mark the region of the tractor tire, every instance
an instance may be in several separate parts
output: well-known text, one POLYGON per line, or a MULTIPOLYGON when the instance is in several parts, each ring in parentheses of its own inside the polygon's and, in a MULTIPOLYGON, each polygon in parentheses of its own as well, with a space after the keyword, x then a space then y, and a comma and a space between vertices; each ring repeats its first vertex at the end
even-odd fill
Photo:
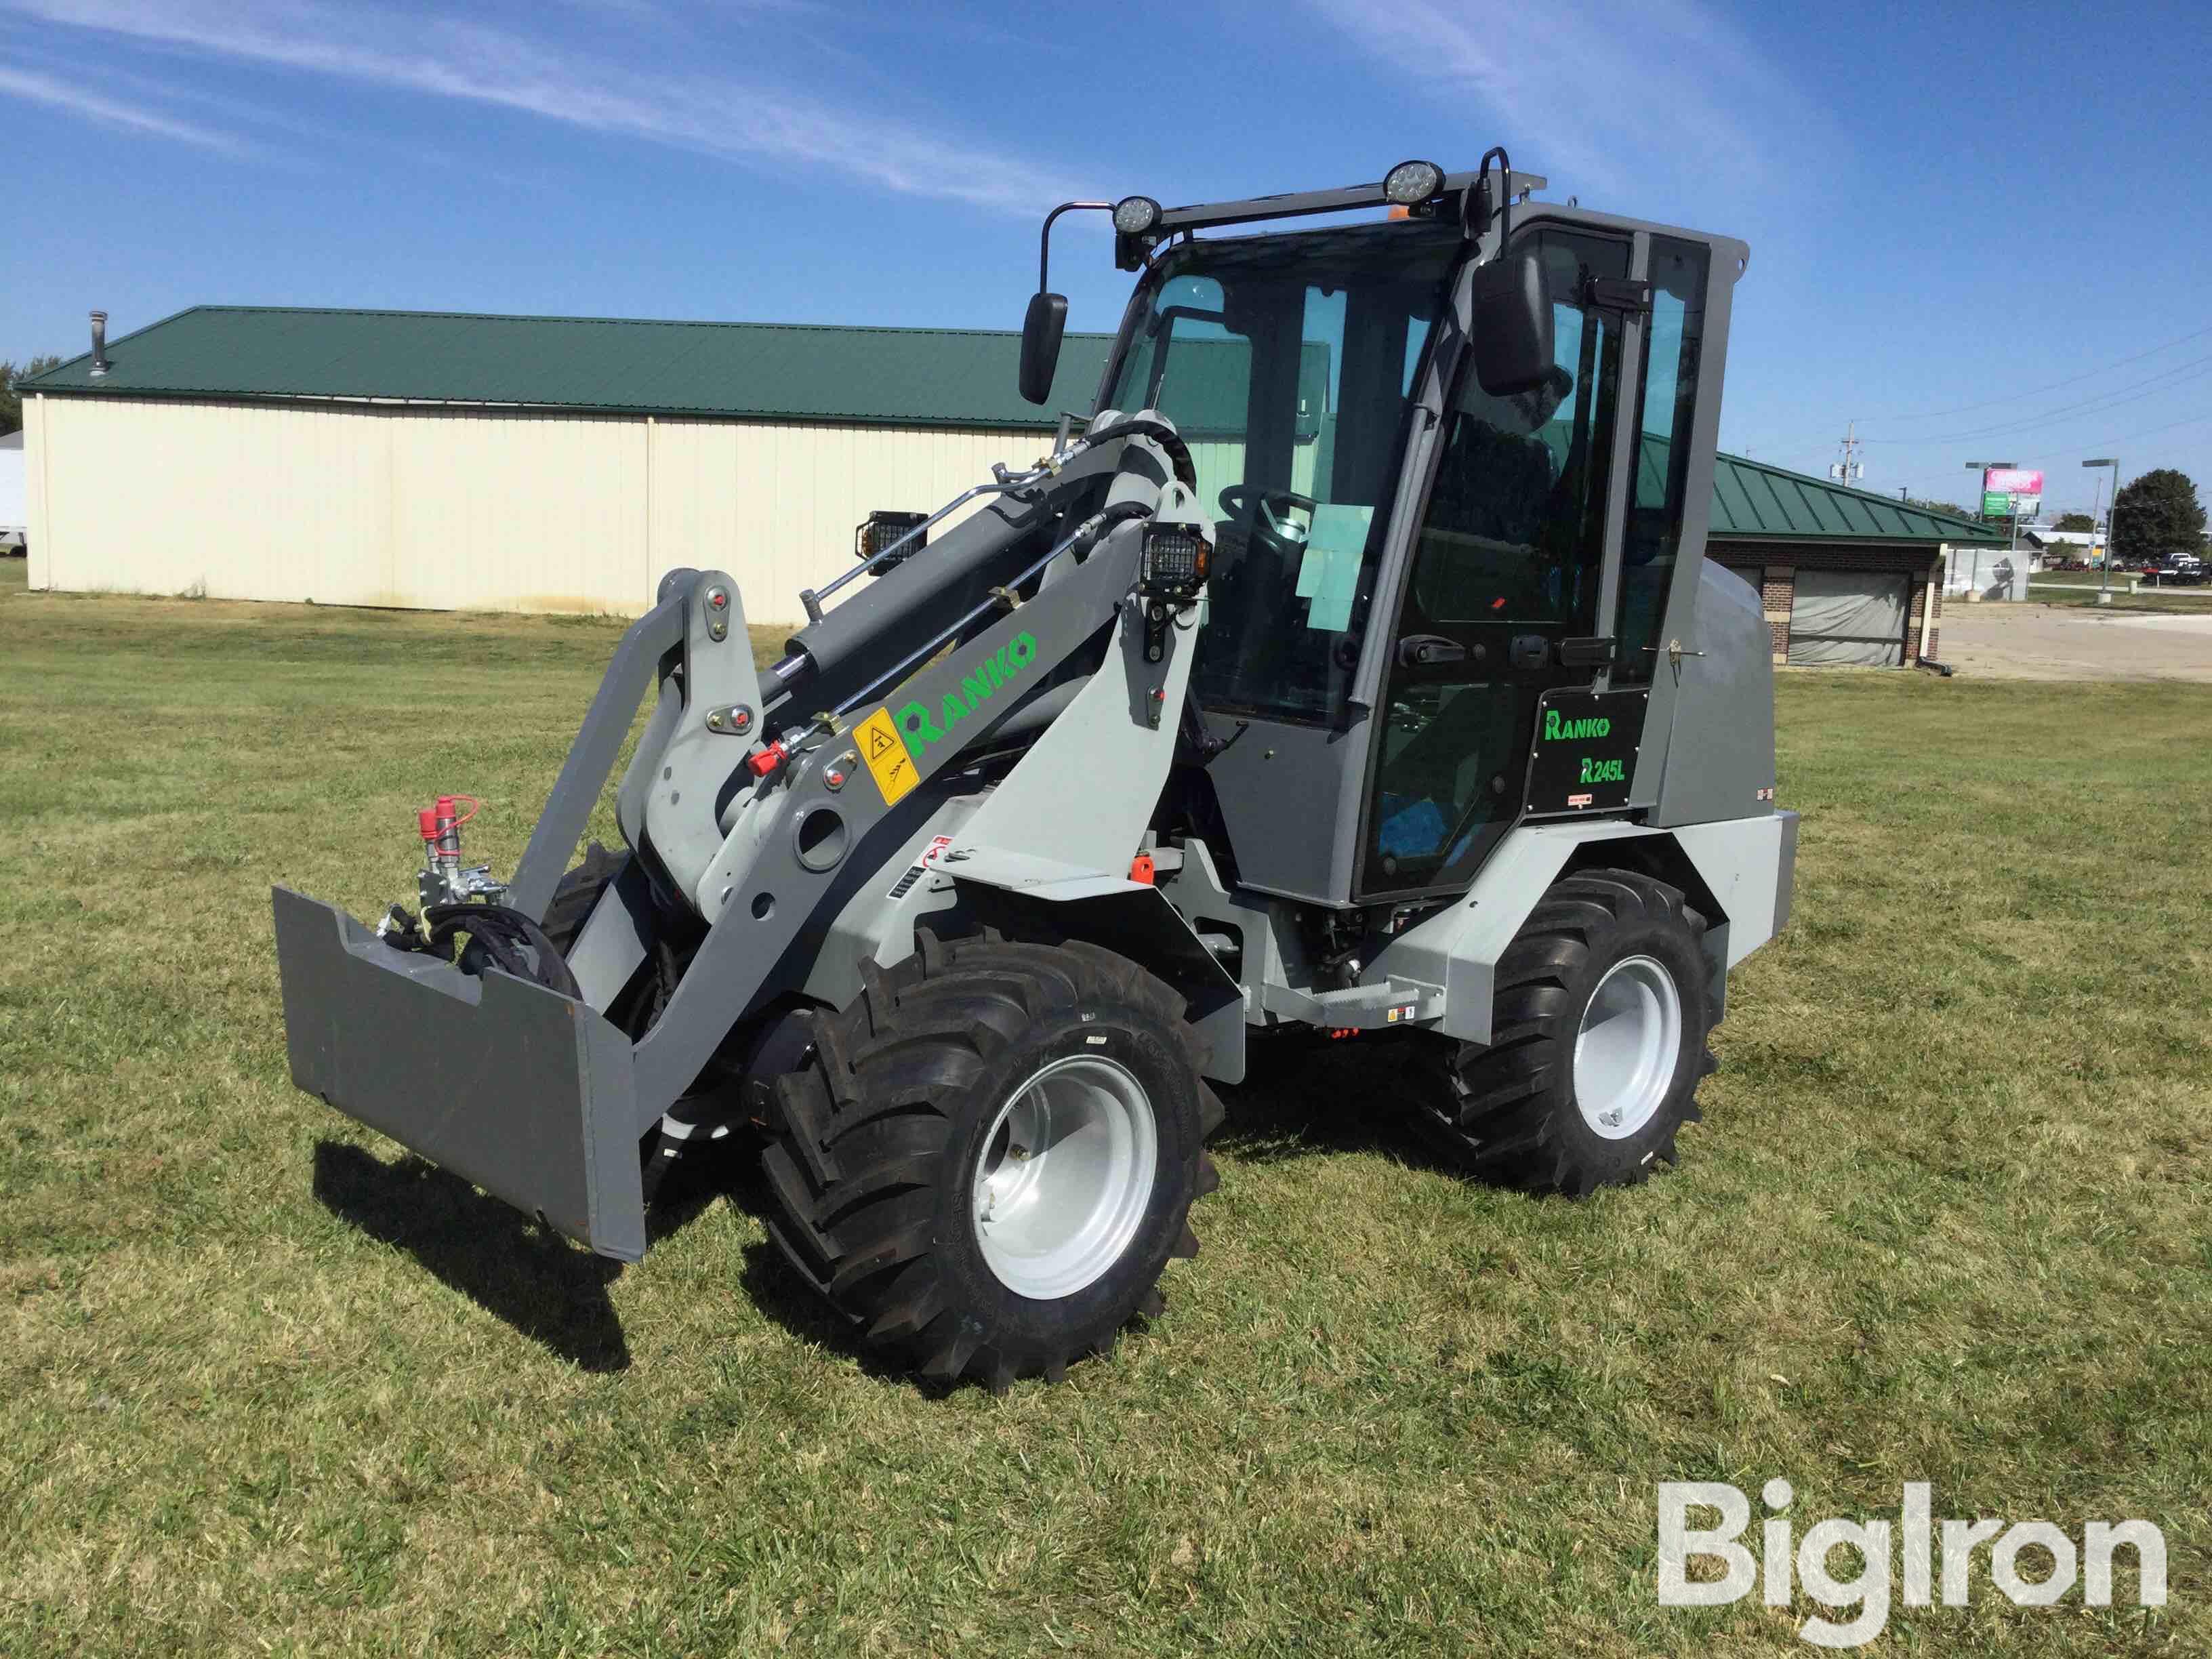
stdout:
MULTIPOLYGON (((565 955, 575 943, 602 894, 621 872, 627 857, 594 841, 587 844, 582 860, 560 878, 540 924, 549 940, 565 955)), ((641 1135, 639 1150, 641 1189, 646 1204, 652 1205, 684 1147, 668 1138, 658 1123, 641 1135)), ((651 1004, 635 1012, 647 1021, 658 1016, 658 1005, 651 1004)))
POLYGON ((619 872, 626 860, 624 854, 611 852, 595 840, 587 845, 581 862, 563 874, 557 883, 540 924, 550 942, 565 955, 575 942, 601 894, 619 872))
POLYGON ((1579 872, 1554 884, 1528 917, 1496 966, 1492 1042, 1459 1044, 1443 1057, 1441 1085, 1423 1089, 1416 1119, 1429 1138, 1476 1176, 1501 1184, 1583 1197, 1600 1187, 1640 1183, 1656 1163, 1675 1164, 1680 1126, 1701 1118, 1695 1091, 1716 1065, 1706 1046, 1712 1028, 1711 967, 1701 948, 1707 924, 1678 889, 1635 872, 1603 868, 1579 872))
POLYGON ((1203 1141, 1221 1122, 1222 1106, 1200 1076, 1182 998, 1139 965, 1097 946, 926 939, 921 951, 888 969, 863 964, 864 992, 843 1012, 811 1015, 813 1043, 804 1066, 778 1080, 763 1167, 771 1200, 770 1233, 791 1263, 873 1350, 945 1385, 974 1376, 1001 1392, 1020 1376, 1060 1381, 1072 1361, 1110 1349, 1130 1319, 1164 1310, 1158 1284, 1169 1261, 1196 1254, 1189 1206, 1218 1183, 1203 1141))

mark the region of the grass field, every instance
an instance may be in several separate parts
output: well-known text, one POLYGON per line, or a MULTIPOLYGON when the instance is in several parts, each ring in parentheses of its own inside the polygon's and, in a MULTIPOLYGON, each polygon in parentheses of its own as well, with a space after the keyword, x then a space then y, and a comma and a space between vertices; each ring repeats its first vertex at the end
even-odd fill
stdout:
POLYGON ((1784 798, 1805 814, 1793 928, 1741 969, 1680 1171, 1577 1205, 1476 1188, 1429 1164, 1395 1125, 1392 1079, 1352 1042, 1297 1079, 1234 1091, 1199 1257, 1170 1271, 1167 1316, 1059 1387, 933 1395, 870 1369, 834 1335, 766 1244, 749 1177, 679 1194, 643 1264, 617 1271, 292 1091, 285 1073, 266 893, 282 880, 366 912, 410 889, 412 810, 440 787, 486 798, 471 850, 511 866, 616 633, 608 624, 38 595, 0 591, 0 821, 13 867, 0 899, 0 1654, 755 1654, 783 1644, 851 1652, 1738 1654, 1792 1651, 1812 1607, 1662 1609, 1653 1594, 1655 1482, 1790 1479, 1798 1517, 1895 1514, 1902 1481, 1929 1480, 1937 1516, 2155 1520, 2169 1540, 2171 1605, 2142 1614, 2124 1569, 2113 1610, 2013 1608, 1979 1571, 1970 1609, 1893 1610, 1887 1644, 1911 1653, 2204 1653, 2212 1471, 2212 973, 2201 866, 2212 687, 2064 687, 1869 672, 1789 675, 1779 690, 1784 798))
MULTIPOLYGON (((2112 596, 2106 608, 2126 611, 2212 612, 2212 586, 2156 587, 2148 580, 2115 571, 2109 583, 2112 596), (2136 592, 2130 593, 2129 587, 2138 584, 2136 592)), ((2102 577, 2101 572, 2036 572, 2030 576, 2029 602, 2063 607, 2095 606, 2102 577)))

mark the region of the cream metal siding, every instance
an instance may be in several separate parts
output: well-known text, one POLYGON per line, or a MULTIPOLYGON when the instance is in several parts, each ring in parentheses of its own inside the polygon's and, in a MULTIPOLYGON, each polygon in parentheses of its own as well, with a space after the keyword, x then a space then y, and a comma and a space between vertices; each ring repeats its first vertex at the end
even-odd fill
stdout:
POLYGON ((43 438, 47 398, 38 396, 27 400, 22 406, 26 465, 27 583, 33 588, 51 587, 51 559, 47 550, 50 541, 44 483, 46 449, 43 438))
POLYGON ((723 567, 738 580, 751 621, 797 622, 799 589, 824 583, 851 562, 854 526, 872 509, 931 510, 988 476, 992 463, 1026 464, 1048 445, 1046 434, 1017 430, 908 428, 373 406, 77 398, 38 398, 27 420, 33 586, 402 607, 636 613, 647 605, 660 573, 676 566, 723 567))

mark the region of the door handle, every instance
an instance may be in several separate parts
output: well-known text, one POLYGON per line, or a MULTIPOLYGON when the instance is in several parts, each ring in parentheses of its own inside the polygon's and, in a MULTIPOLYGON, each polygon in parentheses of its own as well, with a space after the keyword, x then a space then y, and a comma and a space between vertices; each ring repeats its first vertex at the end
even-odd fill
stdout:
POLYGON ((1678 668, 1684 657, 1701 658, 1708 654, 1704 650, 1685 648, 1677 636, 1670 640, 1665 647, 1656 646, 1642 647, 1645 653, 1655 654, 1664 649, 1673 666, 1678 668))
POLYGON ((1401 639, 1397 647, 1397 660, 1401 666, 1413 667, 1463 661, 1468 654, 1465 646, 1443 637, 1431 635, 1412 635, 1401 639))

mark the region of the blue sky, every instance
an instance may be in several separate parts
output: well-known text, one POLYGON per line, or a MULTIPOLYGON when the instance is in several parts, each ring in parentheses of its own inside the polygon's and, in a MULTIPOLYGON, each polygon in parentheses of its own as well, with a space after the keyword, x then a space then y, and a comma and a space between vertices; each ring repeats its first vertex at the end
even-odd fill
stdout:
MULTIPOLYGON (((2212 8, 2169 5, 1736 6, 1662 0, 1581 6, 1324 0, 1037 8, 553 0, 437 9, 379 0, 0 0, 0 97, 9 106, 0 357, 82 349, 85 311, 104 306, 122 333, 197 301, 1013 327, 1032 282, 1037 218, 1059 198, 1145 191, 1170 203, 1369 179, 1409 155, 1467 167, 1492 142, 1585 204, 1741 235, 1753 250, 1738 297, 1722 432, 1725 447, 1818 472, 1856 416, 1871 489, 1969 499, 1969 459, 2045 466, 2052 505, 2087 504, 2095 483, 2080 459, 2117 451, 2130 474, 2165 464, 2212 484, 2212 108, 2204 89, 2212 8)), ((1075 221, 1054 266, 1077 328, 1111 328, 1127 289, 1098 227, 1075 221)))

